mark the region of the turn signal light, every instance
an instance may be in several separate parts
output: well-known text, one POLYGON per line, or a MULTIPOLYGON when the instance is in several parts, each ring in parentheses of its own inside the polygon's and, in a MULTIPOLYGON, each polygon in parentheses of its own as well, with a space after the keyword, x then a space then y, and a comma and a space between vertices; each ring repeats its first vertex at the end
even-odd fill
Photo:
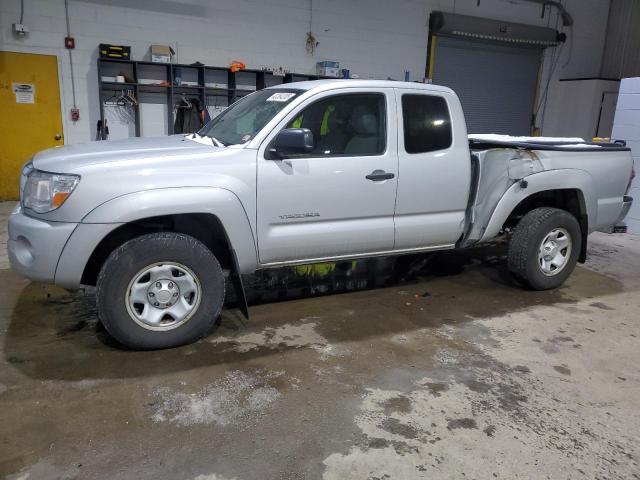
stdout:
POLYGON ((60 207, 66 200, 70 194, 69 192, 56 192, 53 196, 52 203, 52 207, 56 208, 60 207))

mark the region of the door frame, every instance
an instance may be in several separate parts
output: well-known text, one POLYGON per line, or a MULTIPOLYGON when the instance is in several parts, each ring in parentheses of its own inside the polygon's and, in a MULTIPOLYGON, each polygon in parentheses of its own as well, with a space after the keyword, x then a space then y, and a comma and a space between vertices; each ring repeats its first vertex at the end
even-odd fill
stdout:
MULTIPOLYGON (((66 50, 58 48, 32 47, 27 47, 21 48, 20 46, 12 45, 5 45, 0 50, 0 51, 19 54, 44 55, 56 57, 59 95, 60 99, 60 109, 62 129, 62 135, 63 145, 66 145, 67 133, 70 129, 67 124, 68 118, 64 113, 66 105, 67 105, 64 86, 63 63, 61 60, 61 54, 66 50)), ((91 123, 90 118, 88 121, 91 123)))
POLYGON ((8 141, 15 135, 26 135, 31 138, 30 142, 13 142, 15 145, 7 150, 3 156, 3 178, 0 195, 2 199, 10 201, 19 200, 21 192, 18 186, 21 170, 24 164, 41 151, 64 145, 65 132, 64 121, 62 113, 64 101, 61 86, 61 63, 58 55, 47 53, 35 53, 30 51, 5 49, 1 48, 0 53, 3 65, 3 79, 5 90, 3 97, 3 104, 7 109, 8 118, 3 123, 4 130, 3 139, 8 141), (14 98, 12 86, 22 84, 35 85, 35 94, 31 99, 19 101, 18 96, 14 98), (14 122, 22 122, 20 127, 14 122), (54 68, 56 76, 52 76, 54 68))

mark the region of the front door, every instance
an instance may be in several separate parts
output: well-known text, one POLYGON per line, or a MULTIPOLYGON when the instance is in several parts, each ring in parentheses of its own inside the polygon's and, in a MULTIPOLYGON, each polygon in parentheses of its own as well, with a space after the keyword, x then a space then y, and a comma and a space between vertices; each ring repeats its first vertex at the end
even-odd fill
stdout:
POLYGON ((63 144, 57 61, 55 56, 0 51, 0 128, 0 200, 16 200, 19 195, 19 179, 22 165, 36 152, 55 146, 63 144))
POLYGON ((392 250, 394 243, 394 226, 393 219, 397 184, 398 164, 395 113, 395 98, 392 89, 341 89, 317 94, 302 104, 285 119, 263 143, 258 154, 257 218, 259 257, 261 264, 308 261, 392 250), (266 160, 264 152, 277 133, 284 128, 308 128, 314 133, 315 151, 303 157, 281 160, 266 160))

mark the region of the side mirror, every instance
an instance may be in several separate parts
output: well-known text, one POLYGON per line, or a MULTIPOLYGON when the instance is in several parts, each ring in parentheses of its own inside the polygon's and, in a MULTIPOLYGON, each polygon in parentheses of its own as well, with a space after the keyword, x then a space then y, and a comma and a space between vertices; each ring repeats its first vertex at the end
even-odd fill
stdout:
POLYGON ((312 131, 306 128, 289 128, 280 131, 273 141, 268 149, 269 159, 282 159, 307 154, 312 152, 314 148, 314 140, 312 131))

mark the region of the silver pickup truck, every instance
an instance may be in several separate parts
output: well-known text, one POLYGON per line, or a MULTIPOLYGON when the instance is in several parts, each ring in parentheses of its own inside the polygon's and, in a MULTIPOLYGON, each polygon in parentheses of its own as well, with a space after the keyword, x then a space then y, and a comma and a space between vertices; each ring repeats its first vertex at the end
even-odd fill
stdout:
POLYGON ((621 144, 586 144, 578 140, 539 140, 528 138, 468 137, 461 105, 454 91, 440 86, 387 81, 325 80, 271 87, 243 97, 204 127, 198 134, 89 143, 38 152, 25 166, 21 180, 21 202, 10 217, 8 251, 13 268, 32 280, 50 282, 69 289, 95 285, 99 317, 110 334, 127 347, 139 349, 165 348, 191 342, 207 334, 218 317, 225 298, 225 276, 230 276, 245 315, 247 311, 241 275, 265 268, 469 247, 509 235, 508 265, 517 280, 530 289, 549 289, 559 286, 585 256, 587 235, 595 230, 610 231, 623 219, 633 200, 626 195, 633 174, 631 152, 621 144))

